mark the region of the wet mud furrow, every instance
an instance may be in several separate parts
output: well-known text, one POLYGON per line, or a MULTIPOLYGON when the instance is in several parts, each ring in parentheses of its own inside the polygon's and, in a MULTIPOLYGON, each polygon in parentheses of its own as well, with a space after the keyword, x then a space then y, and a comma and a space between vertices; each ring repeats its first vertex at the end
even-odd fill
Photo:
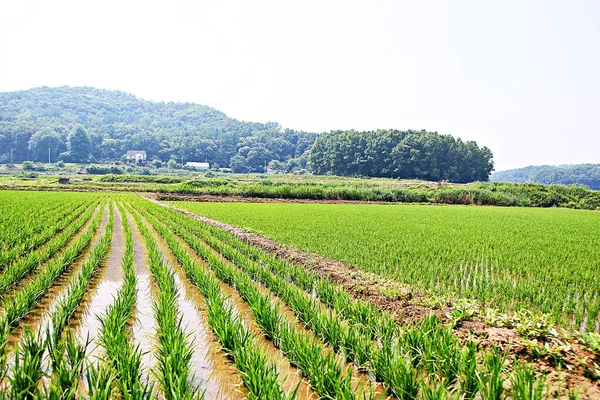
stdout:
POLYGON ((179 295, 178 307, 182 320, 182 325, 186 333, 190 335, 194 349, 191 363, 194 379, 193 385, 200 388, 204 393, 206 399, 235 399, 244 398, 247 392, 235 367, 227 361, 226 355, 221 351, 218 343, 209 327, 204 314, 204 301, 199 292, 186 278, 177 261, 164 240, 148 223, 147 227, 152 231, 165 262, 175 273, 175 281, 179 295))
POLYGON ((156 360, 153 354, 155 349, 156 323, 153 314, 153 299, 148 257, 142 236, 133 218, 128 211, 127 216, 127 220, 132 230, 134 241, 134 265, 137 281, 137 287, 136 300, 132 325, 132 338, 139 347, 142 353, 142 357, 141 361, 144 379, 150 375, 156 364, 156 360))
MULTIPOLYGON (((125 247, 125 240, 121 222, 122 216, 117 207, 113 205, 115 221, 114 230, 109 252, 107 257, 100 268, 101 269, 90 285, 85 298, 70 323, 70 329, 77 331, 77 335, 82 339, 90 338, 95 340, 99 336, 101 327, 100 316, 105 314, 107 307, 113 302, 119 288, 123 282, 123 272, 121 264, 124 255, 125 247)), ((96 343, 92 343, 88 349, 88 355, 97 356, 99 347, 96 343)))
MULTIPOLYGON (((320 341, 324 347, 324 354, 336 353, 328 344, 324 343, 315 333, 302 322, 301 322, 296 314, 282 299, 261 283, 254 280, 257 284, 259 291, 263 294, 267 294, 280 309, 284 318, 299 331, 315 340, 320 341)), ((343 375, 346 376, 349 370, 352 376, 352 387, 359 388, 359 393, 362 389, 368 394, 371 390, 377 397, 384 396, 385 388, 370 378, 368 374, 361 372, 354 364, 344 361, 343 370, 343 375)), ((224 263, 229 265, 240 271, 242 270, 231 262, 199 237, 196 236, 197 240, 203 243, 215 255, 224 263)), ((325 311, 326 306, 320 303, 315 304, 325 311)), ((252 312, 246 304, 247 313, 252 312)), ((246 319, 248 316, 243 313, 242 318, 246 319)))
MULTIPOLYGON (((215 276, 220 286, 223 293, 233 305, 238 315, 242 320, 247 328, 254 334, 257 340, 257 344, 265 350, 269 359, 277 366, 281 380, 281 385, 284 390, 289 393, 298 387, 298 399, 314 399, 318 397, 303 378, 302 373, 299 369, 291 365, 285 355, 278 349, 274 345, 272 341, 265 336, 254 320, 252 312, 246 303, 235 289, 224 283, 215 276)), ((214 276, 214 275, 207 265, 185 241, 178 237, 178 241, 190 255, 196 264, 205 268, 214 276)))

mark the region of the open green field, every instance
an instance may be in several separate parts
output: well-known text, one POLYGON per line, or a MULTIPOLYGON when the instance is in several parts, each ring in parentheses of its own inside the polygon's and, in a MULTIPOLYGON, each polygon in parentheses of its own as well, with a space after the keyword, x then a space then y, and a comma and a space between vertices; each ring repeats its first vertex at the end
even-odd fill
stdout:
POLYGON ((442 295, 456 295, 480 300, 486 304, 502 310, 526 309, 551 314, 563 325, 598 331, 600 300, 600 212, 578 210, 449 206, 403 205, 289 204, 175 202, 177 206, 238 226, 252 229, 273 239, 291 246, 350 263, 363 269, 390 277, 400 282, 418 286, 442 295))

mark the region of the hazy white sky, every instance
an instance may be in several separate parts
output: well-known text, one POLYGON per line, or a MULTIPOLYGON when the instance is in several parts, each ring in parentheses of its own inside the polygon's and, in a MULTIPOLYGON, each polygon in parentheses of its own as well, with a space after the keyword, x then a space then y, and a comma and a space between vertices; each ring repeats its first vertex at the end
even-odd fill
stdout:
POLYGON ((54 1, 1 0, 0 5, 0 91, 20 90, 38 86, 82 85, 121 90, 155 101, 190 101, 212 106, 238 119, 253 121, 277 121, 289 128, 320 132, 335 129, 427 129, 476 141, 493 149, 497 170, 534 164, 600 162, 600 0, 544 0, 282 1, 147 1, 116 0, 90 1, 54 1))

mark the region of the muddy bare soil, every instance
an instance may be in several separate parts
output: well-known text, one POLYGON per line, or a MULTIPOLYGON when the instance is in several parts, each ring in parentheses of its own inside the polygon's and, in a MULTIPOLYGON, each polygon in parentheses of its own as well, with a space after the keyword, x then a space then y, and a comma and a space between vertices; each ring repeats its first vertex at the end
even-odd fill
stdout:
MULTIPOLYGON (((222 229, 251 244, 273 253, 281 258, 309 269, 321 277, 329 279, 349 292, 353 297, 363 299, 395 316, 399 323, 409 324, 432 314, 436 315, 444 322, 450 322, 446 316, 450 312, 450 307, 434 308, 423 305, 421 301, 428 293, 386 281, 383 277, 359 270, 354 266, 289 247, 269 239, 222 222, 201 216, 174 206, 162 203, 152 196, 147 196, 155 203, 178 211, 199 221, 222 229), (385 295, 392 292, 393 296, 385 295)), ((587 368, 594 360, 598 363, 600 355, 592 353, 575 340, 563 338, 555 338, 545 343, 541 341, 537 344, 541 349, 546 343, 552 348, 567 342, 570 348, 563 358, 564 366, 560 369, 550 360, 534 360, 524 343, 524 339, 513 329, 490 326, 478 320, 460 322, 454 326, 455 334, 462 339, 475 339, 483 348, 495 346, 507 351, 511 355, 534 362, 537 370, 544 373, 552 385, 565 385, 581 390, 583 399, 600 399, 600 383, 589 378, 587 368)))

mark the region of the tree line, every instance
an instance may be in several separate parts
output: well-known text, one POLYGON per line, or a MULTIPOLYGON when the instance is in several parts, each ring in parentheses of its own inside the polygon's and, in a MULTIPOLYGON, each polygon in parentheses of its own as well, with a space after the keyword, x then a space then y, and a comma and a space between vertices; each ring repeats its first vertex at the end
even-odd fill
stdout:
POLYGON ((329 174, 347 176, 367 176, 436 181, 447 180, 453 182, 487 181, 493 168, 493 154, 488 147, 479 147, 475 141, 466 141, 447 135, 442 135, 434 132, 420 131, 381 130, 366 132, 352 131, 336 131, 319 136, 313 147, 308 160, 308 166, 315 174, 329 174))
POLYGON ((432 132, 420 131, 379 130, 374 132, 338 131, 322 134, 285 129, 275 122, 257 123, 238 121, 213 108, 191 103, 169 103, 145 101, 127 93, 84 87, 41 88, 0 94, 0 163, 20 163, 25 161, 52 162, 98 163, 122 160, 127 150, 145 150, 148 161, 157 166, 181 164, 187 161, 209 162, 212 167, 228 167, 237 173, 264 172, 269 168, 283 172, 300 171, 307 168, 316 174, 327 174, 468 182, 487 179, 493 169, 492 154, 490 150, 475 143, 432 132))

